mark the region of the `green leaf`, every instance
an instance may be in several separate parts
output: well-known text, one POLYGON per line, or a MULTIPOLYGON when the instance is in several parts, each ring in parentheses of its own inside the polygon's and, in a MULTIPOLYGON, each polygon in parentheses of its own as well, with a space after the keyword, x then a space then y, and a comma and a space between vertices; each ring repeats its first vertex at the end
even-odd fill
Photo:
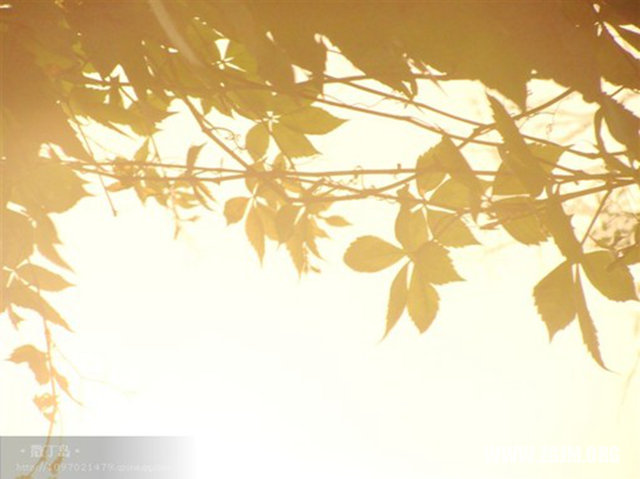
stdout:
POLYGON ((304 134, 298 132, 278 123, 273 126, 273 135, 276 142, 282 153, 291 158, 312 156, 318 154, 318 152, 304 134))
POLYGON ((411 252, 417 249, 428 240, 428 234, 426 218, 421 207, 413 210, 407 204, 402 204, 395 222, 395 236, 407 252, 411 252))
POLYGON ((18 275, 24 280, 33 285, 37 288, 48 291, 60 291, 69 287, 74 286, 62 277, 40 266, 29 263, 22 266, 17 270, 18 275))
POLYGON ((479 244, 479 243, 462 220, 456 215, 435 210, 429 210, 427 216, 429 226, 434 238, 439 243, 446 246, 457 247, 479 244))
POLYGON ((314 107, 305 107, 286 114, 281 117, 279 121, 284 125, 295 131, 306 134, 320 135, 329 133, 344 123, 346 120, 335 117, 328 112, 320 108, 314 107))
POLYGON ((264 257, 265 247, 264 228, 260 217, 255 208, 249 210, 245 224, 245 231, 248 239, 258 256, 261 263, 264 257))
POLYGON ((246 149, 254 160, 255 161, 261 160, 266 154, 269 144, 269 133, 267 127, 262 123, 257 123, 248 132, 246 138, 246 149))
POLYGON ((515 175, 519 181, 533 197, 537 197, 543 189, 547 181, 547 176, 544 170, 540 166, 521 135, 517 126, 504 107, 495 97, 487 95, 492 109, 497 129, 503 138, 504 142, 504 151, 503 160, 508 167, 515 175))
POLYGON ((549 332, 549 339, 552 340, 555 334, 569 325, 577 313, 573 289, 574 287, 571 269, 571 263, 565 261, 558 266, 537 283, 533 291, 534 300, 538 311, 549 332))
POLYGON ((617 301, 638 300, 633 277, 626 265, 620 262, 616 262, 615 257, 608 251, 602 250, 585 254, 582 261, 582 265, 587 276, 592 285, 606 297, 612 300, 617 301))
POLYGON ((456 271, 450 258, 447 249, 433 241, 429 241, 422 246, 412 257, 416 267, 425 282, 436 284, 445 284, 451 282, 464 280, 456 271))
POLYGON ((239 222, 243 218, 249 199, 248 197, 236 197, 229 200, 225 203, 224 211, 224 215, 226 219, 228 225, 233 224, 239 222))
POLYGON ((195 165, 198 156, 205 144, 204 143, 200 145, 194 145, 190 146, 187 152, 186 161, 186 171, 191 172, 195 165))
POLYGON ((597 333, 594 323, 587 306, 580 280, 578 277, 575 284, 574 295, 577 312, 578 320, 584 343, 586 345, 589 352, 594 359, 602 368, 607 369, 604 363, 601 355, 597 333))
POLYGON ((436 162, 436 158, 443 145, 442 141, 437 145, 431 148, 425 153, 418 157, 416 164, 416 170, 417 174, 416 181, 416 185, 420 195, 424 196, 427 192, 432 190, 440 184, 446 175, 441 166, 436 162))
POLYGON ((416 326, 421 333, 425 332, 433 322, 437 314, 439 306, 439 297, 435 288, 423 280, 422 275, 414 268, 411 279, 407 297, 407 307, 409 315, 416 326))
POLYGON ((344 257, 344 261, 351 269, 361 272, 376 272, 391 266, 405 256, 404 252, 400 249, 389 243, 375 236, 364 236, 355 240, 349 247, 345 253, 344 257))
POLYGON ((384 336, 387 335, 399 320, 406 306, 407 300, 407 279, 408 265, 405 265, 396 275, 391 285, 390 289, 386 321, 386 328, 384 336))
POLYGON ((48 366, 46 354, 32 345, 26 345, 18 347, 14 350, 8 360, 17 364, 26 363, 33 373, 36 379, 39 384, 45 384, 50 381, 51 375, 48 366))

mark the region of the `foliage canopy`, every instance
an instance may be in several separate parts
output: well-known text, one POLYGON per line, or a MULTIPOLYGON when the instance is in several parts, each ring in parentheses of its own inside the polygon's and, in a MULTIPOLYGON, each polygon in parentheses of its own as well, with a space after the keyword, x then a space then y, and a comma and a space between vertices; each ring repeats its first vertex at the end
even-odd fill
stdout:
POLYGON ((287 2, 240 1, 236 2, 54 0, 38 2, 9 1, 2 9, 2 234, 2 309, 16 327, 28 316, 40 316, 45 327, 45 350, 28 343, 12 352, 11 361, 28 364, 38 383, 50 389, 34 398, 37 406, 53 424, 60 390, 70 395, 68 381, 56 370, 52 346, 54 328, 71 328, 41 293, 71 287, 59 270, 72 270, 55 249, 60 242, 50 215, 67 211, 86 195, 86 182, 97 177, 107 199, 118 191, 133 189, 142 202, 152 198, 173 212, 177 225, 224 200, 222 212, 229 224, 243 222, 247 237, 261 260, 268 241, 285 245, 299 274, 317 270, 318 240, 329 236, 327 230, 351 224, 338 213, 343 201, 384 201, 397 205, 393 244, 370 234, 353 240, 343 259, 352 270, 372 273, 400 264, 389 290, 387 333, 406 312, 421 333, 437 318, 441 285, 461 280, 449 250, 479 244, 482 229, 503 229, 516 241, 532 247, 551 240, 565 259, 535 285, 532 296, 551 337, 576 319, 590 355, 605 368, 583 286, 586 280, 612 302, 638 299, 631 265, 640 261, 640 231, 637 208, 617 202, 621 194, 634 193, 640 184, 638 118, 631 108, 640 90, 638 9, 633 0, 521 2, 287 2), (340 110, 353 117, 371 116, 425 130, 440 139, 416 159, 401 159, 401 165, 365 165, 355 170, 324 171, 302 168, 299 159, 319 156, 313 139, 341 127, 340 110), (482 83, 488 93, 477 99, 491 115, 489 122, 434 107, 419 95, 463 80, 482 83), (196 120, 207 142, 190 146, 181 161, 167 161, 156 141, 165 119, 180 111, 196 120), (562 140, 539 132, 553 127, 554 115, 568 98, 582 103, 587 113, 572 122, 562 140), (91 133, 95 123, 134 145, 133 154, 105 152, 91 133), (334 85, 396 106, 396 110, 362 106, 326 92, 334 85), (571 219, 573 203, 592 199, 586 228, 571 219), (359 73, 344 78, 331 73, 332 57, 347 59, 359 73), (529 91, 551 83, 557 94, 543 103, 531 105, 529 91), (234 168, 213 167, 202 152, 211 147, 236 164, 234 168), (245 193, 228 199, 224 185, 244 181, 245 193), (582 121, 591 131, 587 143, 575 132, 582 121), (228 129, 229 121, 250 126, 239 133, 228 129), (367 187, 362 178, 377 182, 367 187), (614 233, 596 235, 607 228, 614 233))

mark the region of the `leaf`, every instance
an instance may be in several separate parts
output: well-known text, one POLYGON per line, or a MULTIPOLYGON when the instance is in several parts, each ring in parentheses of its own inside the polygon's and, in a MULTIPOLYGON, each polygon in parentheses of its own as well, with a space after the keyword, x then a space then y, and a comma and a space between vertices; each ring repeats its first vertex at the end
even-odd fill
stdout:
POLYGON ((322 218, 328 225, 336 227, 344 227, 349 226, 352 224, 351 223, 341 216, 333 215, 335 216, 323 217, 322 218))
POLYGON ((593 320, 588 309, 579 277, 578 276, 574 290, 574 295, 577 312, 578 320, 583 339, 583 341, 594 360, 603 368, 608 370, 604 363, 601 355, 597 333, 593 320))
POLYGON ((10 302, 18 306, 32 310, 40 314, 43 319, 71 331, 70 326, 62 317, 43 297, 18 281, 14 281, 8 289, 7 294, 10 302))
POLYGON ((401 259, 405 255, 402 250, 387 242, 375 236, 364 236, 355 240, 349 247, 345 253, 344 257, 344 261, 351 269, 361 272, 376 272, 386 268, 392 265, 401 259))
POLYGON ((461 210, 469 208, 473 201, 471 191, 465 186, 456 180, 448 179, 437 188, 430 198, 430 202, 436 206, 440 206, 445 208, 461 210))
POLYGON ((5 208, 1 210, 0 225, 0 231, 2 244, 0 250, 2 264, 10 267, 14 267, 18 265, 31 255, 33 248, 33 239, 34 235, 33 228, 28 217, 5 208))
POLYGON ((248 132, 246 138, 246 149, 254 160, 255 161, 260 161, 266 154, 269 144, 269 133, 267 127, 262 123, 256 123, 248 132))
POLYGON ((432 240, 423 245, 412 257, 416 268, 425 282, 437 284, 445 284, 451 282, 464 280, 456 271, 446 249, 432 240))
POLYGON ((224 211, 224 215, 226 219, 228 225, 236 223, 242 220, 248 203, 249 199, 248 197, 236 197, 229 200, 225 203, 224 211))
POLYGON ((290 204, 286 204, 277 211, 275 222, 276 222, 276 228, 279 242, 284 243, 293 235, 295 222, 300 211, 299 207, 290 204))
MULTIPOLYGON (((529 191, 520 181, 507 164, 509 160, 504 157, 508 154, 502 145, 498 150, 503 161, 499 167, 493 182, 493 186, 492 190, 495 195, 520 195, 525 194, 529 191)), ((538 144, 528 144, 527 146, 531 153, 538 161, 542 170, 548 173, 552 172, 564 150, 556 145, 538 144)))
POLYGON ((189 174, 192 171, 194 167, 199 154, 206 143, 202 143, 204 144, 190 146, 187 152, 186 161, 186 170, 189 174))
POLYGON ((549 340, 552 340, 556 333, 569 325, 577 313, 573 290, 574 287, 571 269, 571 263, 564 261, 538 282, 533 291, 534 300, 539 313, 548 330, 549 336, 549 340))
POLYGON ((12 201, 34 209, 57 213, 65 211, 71 208, 83 197, 88 196, 83 186, 84 181, 77 176, 71 168, 47 159, 39 163, 26 173, 24 179, 15 186, 12 201))
POLYGON ((436 163, 436 157, 443 144, 442 141, 437 145, 431 148, 426 152, 419 156, 416 163, 416 170, 417 174, 416 179, 416 185, 420 195, 424 196, 424 194, 436 188, 442 181, 446 175, 441 166, 436 163))
POLYGON ((55 226, 49 217, 45 214, 40 214, 35 218, 36 222, 34 238, 38 250, 43 256, 56 265, 71 271, 73 270, 58 253, 55 246, 60 243, 55 226))
POLYGON ((477 244, 479 243, 462 220, 456 215, 435 210, 429 210, 427 216, 429 227, 435 240, 442 245, 454 247, 460 247, 477 244))
POLYGON ((477 177, 458 148, 448 136, 444 135, 441 142, 436 148, 433 153, 434 161, 455 180, 467 187, 474 197, 478 197, 477 202, 482 194, 482 187, 477 177))
POLYGON ((566 214, 561 203, 554 196, 545 201, 545 207, 541 216, 544 226, 551 234, 561 253, 568 259, 573 262, 577 262, 582 254, 582 248, 575 235, 570 219, 566 214))
POLYGON ((302 229, 302 225, 298 224, 292 236, 286 243, 286 247, 295 266, 299 276, 308 272, 309 268, 308 256, 304 244, 304 239, 302 229))
POLYGON ((45 384, 49 382, 51 377, 47 362, 46 354, 32 345, 24 345, 15 349, 8 360, 17 364, 26 363, 33 373, 36 379, 39 384, 45 384))
POLYGON ((74 286, 62 277, 40 266, 29 263, 22 266, 17 270, 18 275, 24 280, 40 289, 48 291, 60 291, 72 286, 74 286))
POLYGON ((638 300, 633 277, 626 265, 619 262, 614 265, 616 258, 608 251, 602 250, 585 254, 582 262, 582 266, 591 284, 601 293, 606 297, 614 301, 638 300))
POLYGON ((537 197, 541 193, 547 181, 547 176, 544 170, 540 166, 528 147, 513 120, 502 104, 495 98, 489 95, 488 98, 492 109, 497 129, 501 135, 504 141, 504 151, 503 160, 508 167, 515 175, 519 181, 533 197, 537 197))
POLYGON ((513 198, 507 198, 496 201, 492 204, 492 210, 495 214, 500 225, 516 240, 526 245, 538 244, 547 239, 548 233, 546 229, 541 221, 541 217, 534 201, 527 197, 515 197, 513 198))
POLYGON ((276 212, 269 206, 260 203, 256 203, 255 206, 260 217, 263 227, 265 235, 270 239, 275 241, 279 241, 279 238, 276 225, 276 212))
POLYGON ((57 371, 54 367, 52 373, 53 377, 56 382, 65 393, 70 397, 72 397, 71 392, 70 394, 68 379, 57 371))
POLYGON ((421 333, 425 332, 430 326, 437 315, 439 304, 439 297, 436 290, 429 284, 424 281, 421 274, 414 268, 411 279, 407 297, 407 310, 413 322, 421 333))
POLYGON ((283 115, 279 122, 293 130, 306 134, 320 135, 329 133, 343 124, 346 120, 338 118, 323 109, 315 107, 305 107, 283 115))
POLYGON ((407 279, 408 265, 405 265, 396 275, 391 285, 390 289, 387 312, 385 336, 387 335, 399 320, 406 306, 407 300, 407 279))
POLYGON ((295 131, 281 124, 274 124, 272 132, 275 140, 282 153, 292 158, 301 157, 308 157, 318 154, 318 152, 304 134, 295 131))
POLYGON ((640 119, 622 105, 609 97, 603 96, 601 101, 602 106, 601 108, 608 128, 611 134, 617 141, 626 146, 635 159, 640 157, 640 137, 639 133, 640 123, 640 119))
POLYGON ((427 222, 423 212, 422 207, 412 210, 410 206, 402 203, 395 222, 395 236, 407 252, 411 252, 417 249, 428 240, 427 222))
POLYGON ((248 213, 245 224, 245 230, 247 237, 258 256, 261 263, 263 259, 265 250, 264 230, 261 219, 255 208, 251 208, 248 213))

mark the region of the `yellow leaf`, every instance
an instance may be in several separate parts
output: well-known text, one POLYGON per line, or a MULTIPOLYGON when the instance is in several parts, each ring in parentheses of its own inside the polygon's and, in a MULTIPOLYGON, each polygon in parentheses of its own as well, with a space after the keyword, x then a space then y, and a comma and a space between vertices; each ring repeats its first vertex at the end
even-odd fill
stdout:
POLYGON ((576 307, 573 292, 573 279, 571 269, 571 263, 565 261, 545 276, 534 288, 533 293, 537 309, 548 330, 550 341, 558 331, 567 327, 574 318, 576 314, 576 307))
POLYGON ((62 277, 40 266, 29 263, 22 266, 17 270, 18 275, 23 279, 37 288, 48 291, 60 291, 73 285, 62 277))
POLYGON ((400 249, 375 236, 365 236, 357 239, 351 244, 345 253, 344 258, 345 263, 351 268, 356 271, 363 272, 376 272, 391 266, 405 256, 404 252, 400 249))
POLYGON ((425 332, 430 326, 437 315, 439 304, 439 297, 435 288, 423 280, 420 273, 414 268, 411 279, 407 297, 407 307, 409 315, 416 326, 421 333, 425 332))
POLYGON ((402 204, 395 222, 395 236, 407 252, 411 252, 417 249, 428 240, 427 222, 421 207, 413 211, 410 206, 402 204))
POLYGON ((602 250, 589 253, 585 255, 582 261, 582 266, 589 280, 594 287, 607 298, 616 301, 638 300, 634 280, 627 266, 621 262, 613 263, 617 260, 609 251, 602 250))
POLYGON ((236 197, 227 201, 225 205, 224 212, 225 217, 228 225, 233 224, 239 222, 243 218, 249 199, 250 198, 244 197, 236 197))
POLYGON ((386 326, 385 337, 399 320, 406 306, 407 298, 407 277, 408 265, 405 265, 397 274, 392 283, 390 289, 386 322, 386 326))
POLYGON ((32 345, 25 345, 15 349, 9 358, 9 360, 17 364, 22 363, 27 363, 28 366, 34 374, 37 381, 41 384, 45 384, 50 381, 50 372, 48 367, 46 354, 32 345))
POLYGON ((256 209, 250 209, 245 224, 245 230, 247 237, 257 254, 261 263, 263 259, 265 250, 264 228, 260 217, 256 209))

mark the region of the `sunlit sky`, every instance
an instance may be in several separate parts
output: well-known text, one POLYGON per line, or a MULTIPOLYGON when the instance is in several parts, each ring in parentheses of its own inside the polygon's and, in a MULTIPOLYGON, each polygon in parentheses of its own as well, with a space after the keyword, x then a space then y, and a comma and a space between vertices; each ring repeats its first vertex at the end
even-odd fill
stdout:
MULTIPOLYGON (((558 333, 552 345, 534 307, 531 289, 561 258, 550 243, 534 249, 516 245, 500 233, 483 233, 488 246, 458 249, 453 256, 465 282, 438 288, 442 298, 439 316, 427 333, 420 335, 406 316, 382 342, 388 288, 397 268, 371 275, 355 273, 342 264, 342 252, 355 237, 372 233, 392 241, 393 206, 375 202, 342 205, 334 210, 350 219, 355 226, 335 231, 334 240, 322 243, 322 274, 298 278, 284 248, 271 247, 261 267, 240 226, 226 227, 220 214, 205 215, 199 222, 187 225, 174 241, 171 214, 151 203, 144 208, 129 192, 112 196, 119 214, 113 218, 103 194, 94 187, 95 197, 83 200, 71 212, 55 217, 64 245, 62 252, 74 269, 76 287, 51 297, 76 332, 56 331, 56 341, 69 362, 62 365, 82 406, 65 401, 60 432, 67 435, 182 435, 195 437, 198 477, 243 478, 469 478, 636 478, 640 476, 640 379, 626 380, 638 356, 638 306, 602 301, 594 292, 590 307, 598 325, 604 358, 614 373, 601 370, 585 350, 576 323, 558 333), (620 448, 620 464, 490 464, 484 456, 488 447, 515 446, 614 446, 620 448)), ((378 119, 357 119, 316 142, 324 155, 315 166, 413 165, 415 158, 438 140, 420 130, 378 119)), ((29 400, 35 393, 35 383, 24 367, 3 361, 0 372, 9 394, 2 393, 1 434, 46 434, 46 424, 29 400)), ((176 117, 168 121, 161 141, 169 155, 183 155, 190 142, 200 139, 193 123, 176 117)), ((7 357, 14 346, 40 334, 37 325, 23 324, 18 335, 6 320, 0 323, 1 353, 7 357)), ((453 112, 462 105, 456 95, 469 85, 444 87, 450 95, 433 99, 453 112)), ((468 116, 481 115, 483 106, 467 102, 468 116)))

